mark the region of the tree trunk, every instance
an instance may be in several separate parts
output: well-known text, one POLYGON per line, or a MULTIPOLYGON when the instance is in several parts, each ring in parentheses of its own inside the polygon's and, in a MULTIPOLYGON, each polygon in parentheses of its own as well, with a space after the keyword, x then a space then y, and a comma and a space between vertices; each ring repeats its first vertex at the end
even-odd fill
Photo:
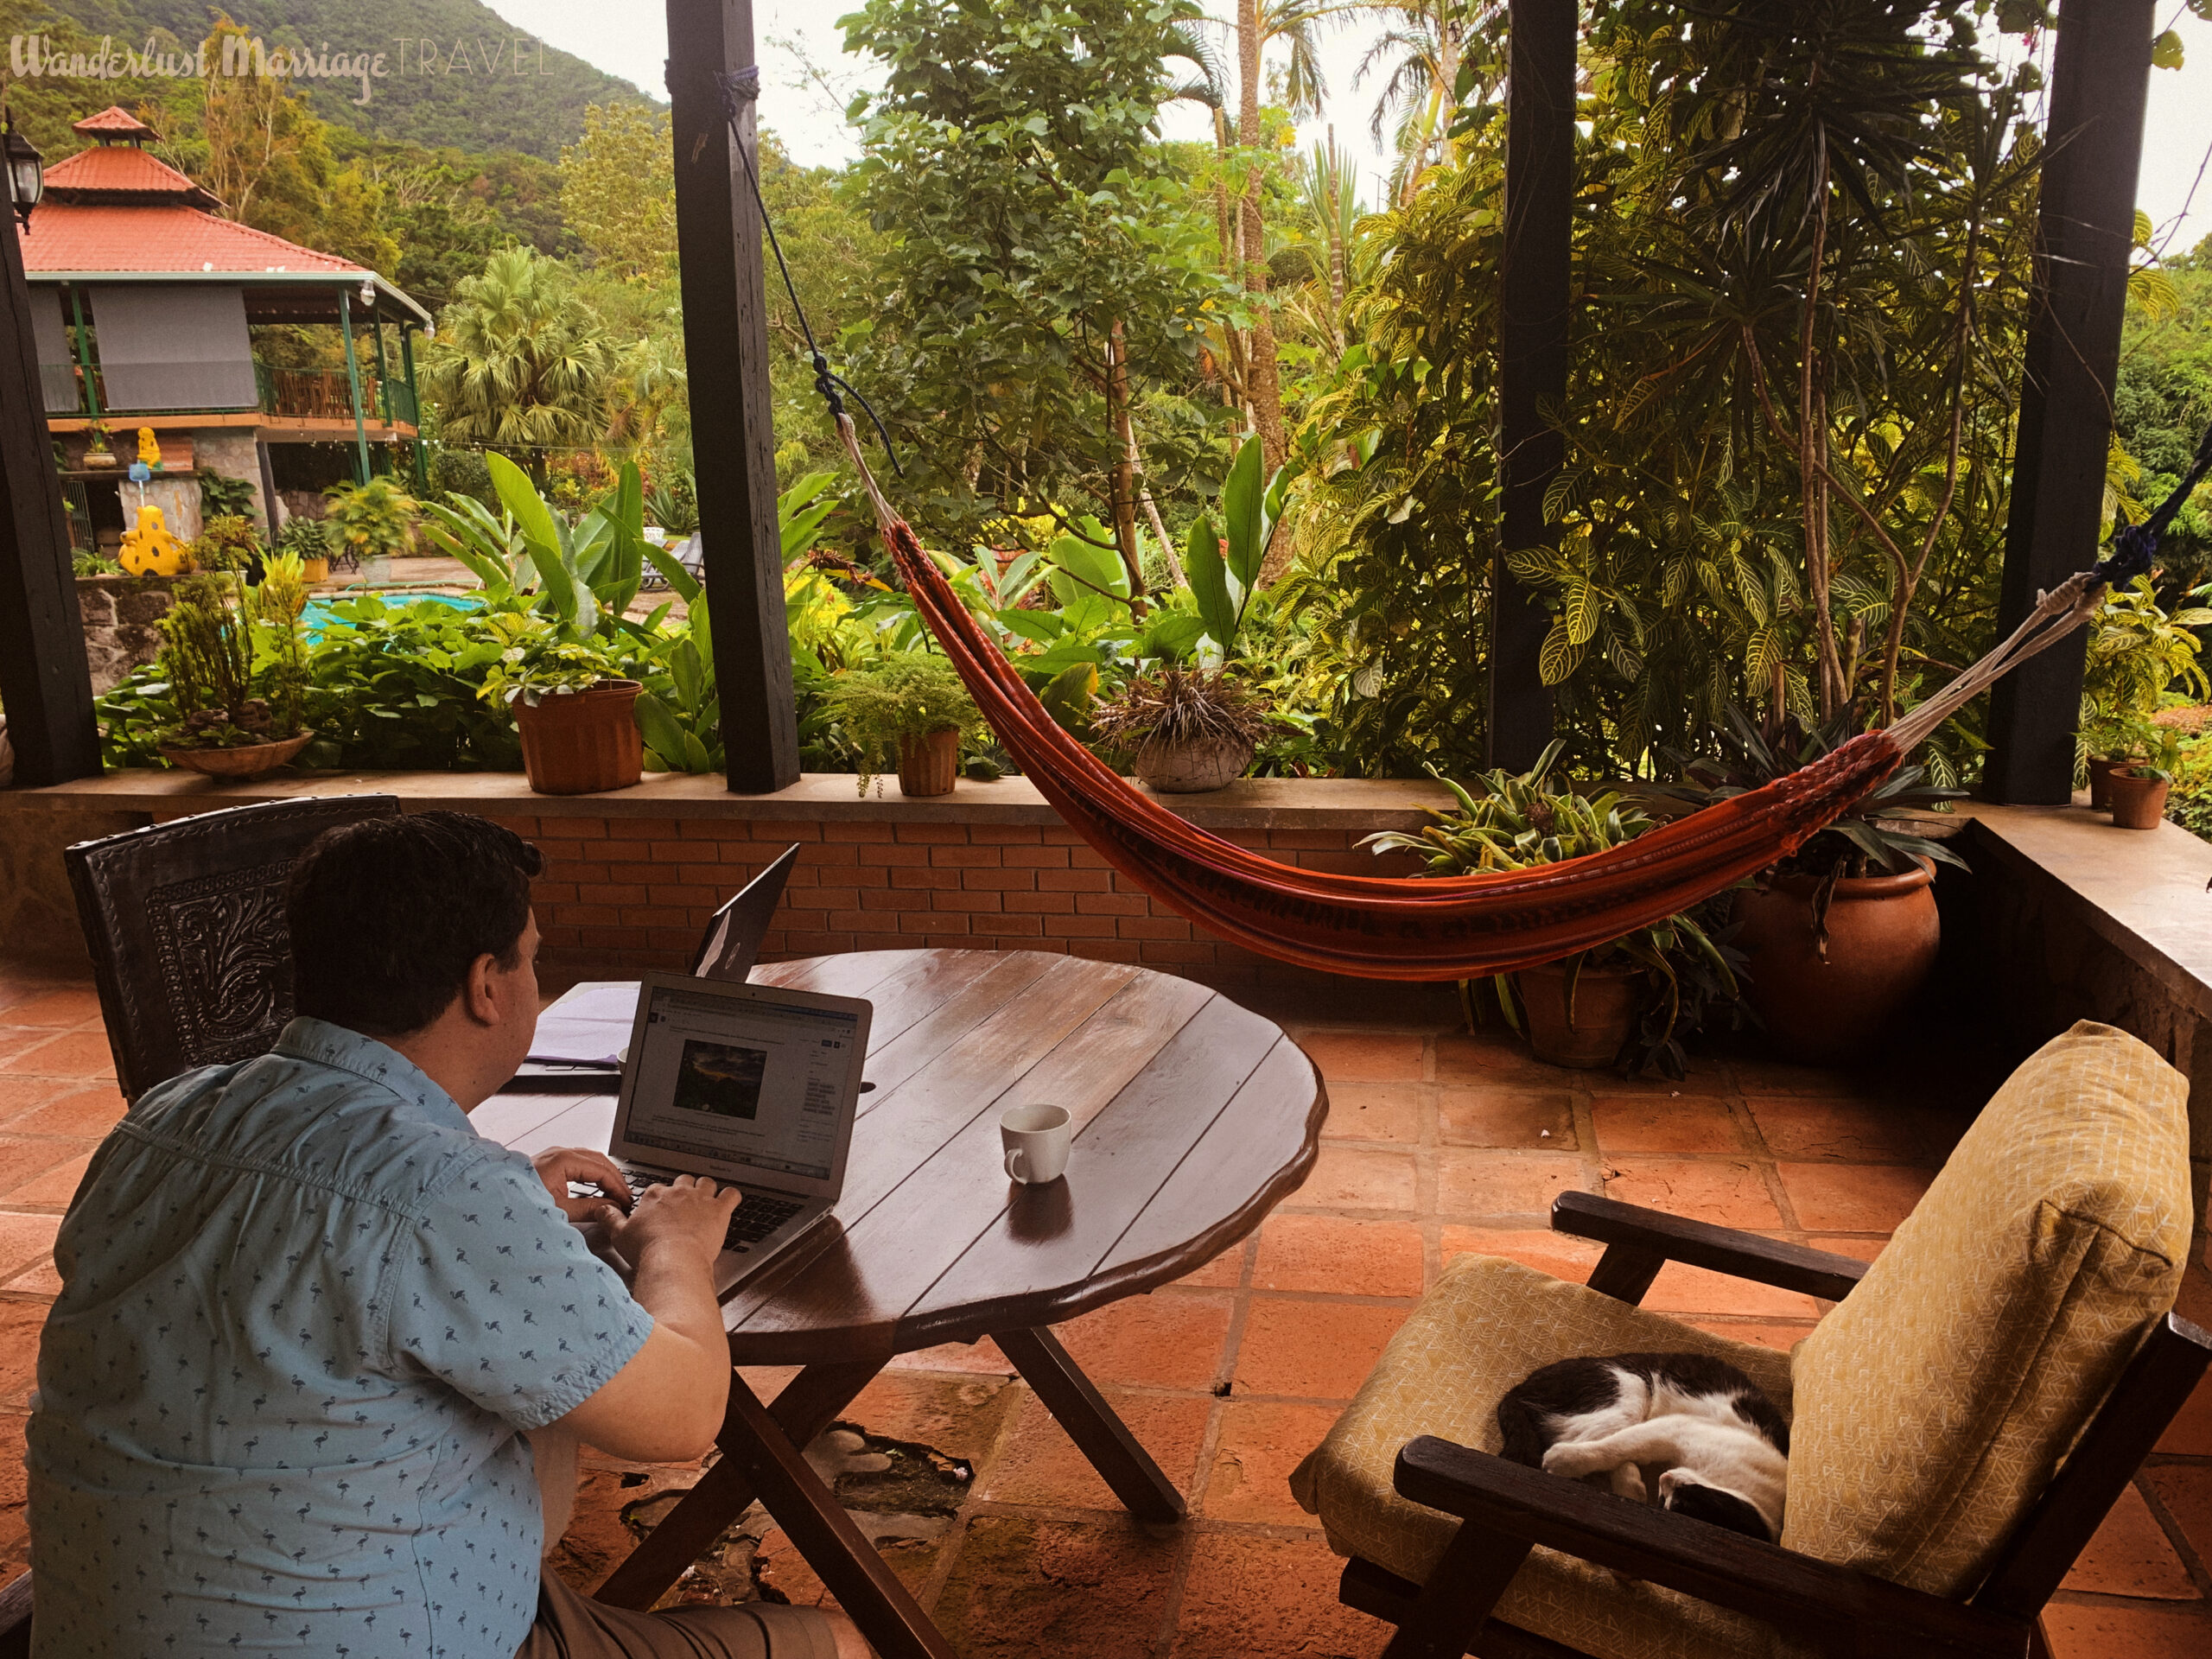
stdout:
POLYGON ((1254 305, 1247 383, 1254 424, 1262 440, 1263 457, 1269 473, 1281 466, 1287 453, 1272 317, 1266 303, 1268 282, 1257 151, 1262 138, 1261 118, 1261 35, 1257 0, 1239 0, 1237 18, 1240 74, 1239 140, 1250 167, 1241 207, 1244 283, 1254 305))
POLYGON ((1800 463, 1808 585, 1814 616, 1816 702, 1821 722, 1832 718, 1850 696, 1839 652, 1832 611, 1827 491, 1825 478, 1827 443, 1825 397, 1817 379, 1817 318, 1827 221, 1827 171, 1824 162, 1818 170, 1812 243, 1801 334, 1799 419, 1800 463))
POLYGON ((1141 553, 1136 533, 1136 451, 1130 414, 1127 347, 1124 323, 1117 317, 1109 326, 1107 394, 1109 416, 1118 454, 1112 471, 1112 514, 1116 544, 1129 575, 1131 598, 1141 604, 1144 592, 1141 553))

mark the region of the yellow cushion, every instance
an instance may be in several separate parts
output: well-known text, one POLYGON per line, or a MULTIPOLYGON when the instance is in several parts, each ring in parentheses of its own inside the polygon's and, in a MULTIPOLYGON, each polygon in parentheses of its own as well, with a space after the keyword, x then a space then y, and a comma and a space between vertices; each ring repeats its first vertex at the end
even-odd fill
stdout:
MULTIPOLYGON (((1494 1409, 1502 1394, 1540 1366, 1569 1356, 1643 1351, 1699 1351, 1726 1359, 1749 1373, 1786 1415, 1791 1409, 1790 1360, 1772 1349, 1727 1340, 1501 1259, 1471 1255, 1454 1263, 1389 1345, 1355 1401, 1290 1480, 1302 1507, 1319 1516, 1332 1549, 1370 1560, 1414 1582, 1424 1582, 1457 1526, 1455 1518, 1399 1498, 1391 1487, 1395 1459, 1405 1442, 1426 1433, 1496 1453, 1502 1443, 1494 1409)), ((1764 1659, 1783 1649, 1771 1626, 1541 1548, 1533 1553, 1497 1608, 1498 1618, 1605 1659, 1764 1659)))
POLYGON ((2075 1439, 2152 1323, 2176 1301, 2191 1226, 2184 1079, 2139 1040, 2112 1028, 2083 1021, 2023 1064, 1983 1110, 1930 1189, 1858 1287, 1796 1350, 1793 1440, 1783 1544, 1941 1595, 1968 1591, 2075 1439))

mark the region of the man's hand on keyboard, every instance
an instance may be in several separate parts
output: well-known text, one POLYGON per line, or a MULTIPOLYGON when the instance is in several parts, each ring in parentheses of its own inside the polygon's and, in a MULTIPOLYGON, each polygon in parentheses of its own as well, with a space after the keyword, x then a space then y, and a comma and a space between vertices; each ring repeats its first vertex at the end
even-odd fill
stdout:
POLYGON ((610 1225, 619 1220, 631 1202, 632 1192, 621 1169, 604 1152, 582 1148, 555 1148, 536 1154, 531 1164, 555 1201, 573 1224, 581 1227, 596 1224, 610 1225), (569 1191, 570 1183, 597 1185, 599 1193, 573 1197, 569 1191))
POLYGON ((668 1182, 650 1185, 639 1192, 627 1216, 607 1223, 611 1243, 625 1258, 642 1268, 646 1250, 672 1247, 694 1253, 703 1266, 709 1267, 723 1248, 725 1236, 741 1195, 736 1187, 720 1188, 709 1178, 678 1175, 668 1182))

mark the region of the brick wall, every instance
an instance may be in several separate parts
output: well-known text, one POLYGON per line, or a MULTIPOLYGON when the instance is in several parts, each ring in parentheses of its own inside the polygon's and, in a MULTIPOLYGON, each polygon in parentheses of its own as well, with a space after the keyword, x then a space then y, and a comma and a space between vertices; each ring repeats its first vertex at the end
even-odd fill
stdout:
MULTIPOLYGON (((1061 824, 784 819, 584 817, 500 815, 497 819, 537 845, 548 861, 535 893, 544 961, 554 969, 608 977, 687 965, 712 912, 793 842, 802 848, 763 955, 769 959, 857 950, 931 947, 1046 950, 1166 969, 1227 989, 1267 983, 1343 986, 1346 982, 1276 964, 1209 934, 1157 903, 1061 824)), ((1407 868, 1356 848, 1362 830, 1276 829, 1220 832, 1280 861, 1350 873, 1404 874, 1407 868)))

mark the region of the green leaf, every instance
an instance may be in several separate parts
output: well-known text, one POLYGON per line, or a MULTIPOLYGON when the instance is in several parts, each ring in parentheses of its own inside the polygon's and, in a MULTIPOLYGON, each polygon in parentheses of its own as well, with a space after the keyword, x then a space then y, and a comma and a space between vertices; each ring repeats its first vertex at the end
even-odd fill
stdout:
POLYGON ((1232 650, 1237 628, 1237 611, 1230 595, 1218 537, 1209 515, 1200 513, 1187 534, 1183 556, 1185 573, 1205 627, 1225 656, 1232 650))
POLYGON ((1040 702, 1058 724, 1071 731, 1079 731, 1088 726, 1090 709, 1097 694, 1098 675, 1096 664, 1077 664, 1056 673, 1039 697, 1040 702))
POLYGON ((1222 492, 1222 507, 1228 544, 1228 568, 1247 594, 1255 588, 1266 550, 1268 530, 1264 502, 1263 458, 1259 438, 1254 435, 1239 449, 1222 492))
POLYGON ((1568 583, 1561 620, 1570 643, 1578 646, 1586 645, 1596 634, 1602 609, 1600 598, 1596 589, 1586 580, 1578 577, 1568 583))
POLYGON ((637 726, 645 743, 669 763, 670 769, 676 769, 681 763, 686 734, 673 713, 650 691, 640 692, 633 705, 637 726))
POLYGON ((1570 639, 1563 623, 1554 624, 1540 649, 1539 662, 1540 678, 1545 685, 1556 685, 1568 678, 1580 664, 1586 646, 1570 639))
POLYGON ((647 543, 644 550, 645 553, 671 587, 690 607, 696 607, 701 601, 702 586, 671 553, 664 549, 647 543))
POLYGON ((2169 29, 2153 41, 2152 60, 2154 67, 2177 71, 2184 66, 2184 50, 2183 40, 2177 31, 2169 29))

